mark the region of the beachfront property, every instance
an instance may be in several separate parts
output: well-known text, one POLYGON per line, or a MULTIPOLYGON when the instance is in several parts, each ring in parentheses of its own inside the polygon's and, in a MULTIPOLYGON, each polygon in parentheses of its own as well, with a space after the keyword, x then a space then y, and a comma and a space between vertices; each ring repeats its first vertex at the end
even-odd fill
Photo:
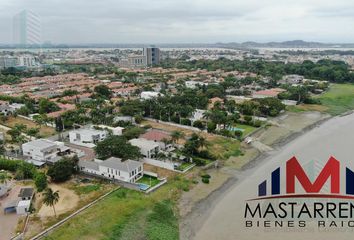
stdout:
POLYGON ((131 145, 136 146, 139 148, 142 155, 147 158, 155 158, 160 150, 160 148, 159 144, 154 141, 145 139, 143 138, 137 138, 129 140, 129 141, 131 145))
POLYGON ((114 157, 111 157, 104 161, 96 159, 95 161, 88 161, 80 160, 78 164, 81 172, 96 175, 99 177, 101 176, 107 178, 119 180, 121 181, 133 183, 140 179, 143 175, 143 163, 138 161, 130 160, 122 161, 122 159, 114 157))
POLYGON ((69 139, 70 143, 77 145, 91 148, 95 147, 97 143, 103 140, 107 137, 108 133, 104 130, 90 129, 76 129, 78 130, 73 130, 69 132, 69 139))
POLYGON ((45 164, 47 162, 53 163, 61 159, 61 156, 65 155, 70 153, 70 148, 66 147, 63 142, 56 142, 46 139, 38 139, 22 144, 22 150, 23 154, 27 161, 32 163, 37 166, 41 166, 45 164))

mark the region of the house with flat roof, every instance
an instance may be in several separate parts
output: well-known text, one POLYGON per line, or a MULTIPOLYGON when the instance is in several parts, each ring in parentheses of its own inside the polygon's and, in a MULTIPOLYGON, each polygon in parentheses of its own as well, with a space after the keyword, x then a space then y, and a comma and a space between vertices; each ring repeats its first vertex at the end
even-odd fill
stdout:
POLYGON ((52 163, 58 161, 61 157, 63 155, 68 154, 70 153, 70 149, 63 144, 65 143, 60 142, 56 142, 46 139, 38 139, 22 144, 22 149, 23 155, 28 159, 25 159, 29 162, 33 163, 35 165, 40 166, 47 162, 51 162, 52 163))
POLYGON ((78 165, 81 172, 92 174, 106 178, 115 179, 120 181, 129 182, 133 183, 140 179, 143 175, 143 163, 138 161, 128 160, 122 161, 122 159, 114 157, 111 157, 106 160, 102 161, 103 160, 88 161, 80 160, 78 165))
POLYGON ((130 144, 139 148, 142 155, 147 158, 155 158, 159 151, 160 151, 160 147, 159 144, 154 141, 145 139, 143 138, 137 138, 129 140, 130 144))
POLYGON ((107 131, 103 130, 91 129, 76 129, 78 130, 73 130, 69 132, 69 137, 70 143, 82 146, 91 148, 95 147, 97 143, 104 140, 108 135, 107 131))

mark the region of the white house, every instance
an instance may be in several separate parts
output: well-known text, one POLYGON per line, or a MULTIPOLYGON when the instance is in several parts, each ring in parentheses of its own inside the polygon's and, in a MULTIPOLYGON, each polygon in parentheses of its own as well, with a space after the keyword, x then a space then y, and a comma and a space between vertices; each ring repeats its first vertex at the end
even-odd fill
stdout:
POLYGON ((27 161, 31 162, 36 165, 42 165, 46 162, 54 162, 60 159, 61 157, 60 158, 61 153, 69 152, 71 150, 67 147, 63 145, 65 144, 61 142, 56 142, 46 139, 38 139, 22 144, 22 148, 23 154, 27 159, 27 161))
POLYGON ((135 138, 128 141, 134 146, 137 146, 140 150, 141 154, 145 157, 150 158, 155 158, 157 154, 160 150, 160 147, 158 143, 154 141, 141 138, 135 138))
POLYGON ((103 130, 107 130, 112 132, 113 135, 121 136, 123 134, 124 128, 122 127, 114 127, 103 125, 97 125, 97 127, 103 130))
POLYGON ((206 83, 198 81, 185 81, 185 85, 187 88, 194 89, 198 86, 206 86, 209 84, 207 83, 206 83))
POLYGON ((165 96, 164 95, 158 92, 148 91, 143 91, 142 93, 141 91, 140 98, 146 100, 157 98, 161 96, 165 96))
POLYGON ((89 161, 80 160, 79 163, 80 171, 95 175, 118 180, 126 182, 130 182, 133 183, 140 179, 143 175, 143 163, 138 161, 130 160, 122 161, 120 158, 112 157, 106 160, 102 161, 101 160, 89 161))
POLYGON ((70 143, 86 147, 93 148, 97 142, 99 142, 103 140, 108 136, 107 131, 103 130, 89 129, 78 129, 69 132, 69 137, 70 143))

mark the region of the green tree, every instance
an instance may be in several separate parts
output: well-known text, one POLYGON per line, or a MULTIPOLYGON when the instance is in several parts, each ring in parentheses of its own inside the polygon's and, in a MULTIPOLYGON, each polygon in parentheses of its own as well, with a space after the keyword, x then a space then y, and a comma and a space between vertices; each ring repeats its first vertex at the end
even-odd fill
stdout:
POLYGON ((52 181, 57 182, 63 182, 69 180, 71 176, 75 171, 76 170, 76 166, 74 162, 71 158, 68 158, 64 157, 64 158, 54 163, 54 164, 50 166, 48 170, 47 175, 51 177, 52 181))
POLYGON ((109 137, 102 141, 98 143, 97 144, 95 148, 96 154, 101 158, 105 159, 111 157, 111 156, 120 158, 124 160, 131 159, 133 160, 141 157, 141 154, 139 148, 130 144, 125 137, 121 136, 109 136, 109 137))
POLYGON ((45 173, 41 172, 36 174, 34 179, 35 185, 37 189, 38 192, 42 192, 43 190, 47 188, 48 183, 47 182, 47 177, 45 173))
POLYGON ((108 86, 104 85, 99 85, 94 88, 94 91, 97 97, 103 98, 106 99, 110 99, 112 95, 112 93, 110 89, 109 90, 108 86))
POLYGON ((51 188, 47 188, 44 193, 43 196, 44 196, 43 201, 44 204, 52 207, 56 218, 57 214, 56 216, 55 204, 59 201, 59 191, 55 191, 55 193, 51 188))

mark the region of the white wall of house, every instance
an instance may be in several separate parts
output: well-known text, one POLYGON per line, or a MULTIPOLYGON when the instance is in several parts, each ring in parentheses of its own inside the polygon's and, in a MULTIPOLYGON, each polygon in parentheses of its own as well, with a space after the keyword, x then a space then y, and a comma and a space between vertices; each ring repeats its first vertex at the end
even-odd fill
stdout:
POLYGON ((69 137, 70 143, 71 143, 82 146, 93 148, 97 142, 99 142, 103 140, 107 137, 107 132, 102 130, 96 130, 85 129, 81 130, 77 130, 71 131, 69 133, 69 137))
POLYGON ((57 157, 58 150, 56 145, 54 145, 51 147, 44 148, 35 146, 28 143, 22 145, 23 155, 31 159, 44 162, 55 158, 56 157, 57 157))

